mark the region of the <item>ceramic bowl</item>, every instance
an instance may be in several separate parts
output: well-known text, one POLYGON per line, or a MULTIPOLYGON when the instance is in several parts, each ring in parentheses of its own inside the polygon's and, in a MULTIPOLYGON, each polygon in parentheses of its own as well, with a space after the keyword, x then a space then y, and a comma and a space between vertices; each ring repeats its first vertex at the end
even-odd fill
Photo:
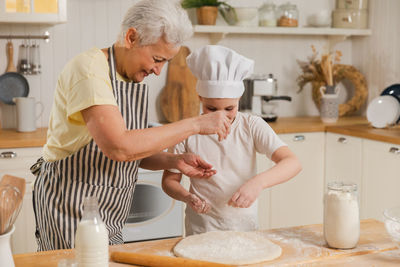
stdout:
POLYGON ((378 128, 384 128, 391 125, 395 124, 398 120, 400 116, 400 102, 393 97, 389 95, 382 95, 384 96, 379 96, 372 100, 369 104, 367 108, 367 118, 373 127, 378 128))
POLYGON ((397 206, 397 207, 386 209, 383 214, 384 218, 384 221, 386 230, 392 239, 397 245, 400 249, 400 206, 397 206))
POLYGON ((390 95, 396 98, 399 102, 400 104, 400 84, 393 84, 382 91, 381 95, 390 95))

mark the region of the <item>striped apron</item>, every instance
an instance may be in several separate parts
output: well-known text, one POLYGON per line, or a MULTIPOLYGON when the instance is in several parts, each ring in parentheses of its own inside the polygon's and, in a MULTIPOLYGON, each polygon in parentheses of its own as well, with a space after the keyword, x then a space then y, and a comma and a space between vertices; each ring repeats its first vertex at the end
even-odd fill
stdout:
MULTIPOLYGON (((124 162, 115 161, 106 157, 93 140, 73 154, 63 159, 52 162, 41 161, 40 167, 34 185, 33 200, 36 223, 36 235, 38 246, 38 251, 73 248, 75 231, 82 216, 83 208, 83 201, 86 196, 96 196, 99 202, 99 209, 100 215, 108 230, 110 244, 119 244, 123 243, 121 231, 126 220, 130 209, 137 177, 138 168, 140 161, 124 162)), ((142 129, 147 127, 148 99, 148 92, 146 84, 130 83, 117 80, 113 46, 108 50, 109 56, 110 76, 114 95, 128 129, 142 129)))

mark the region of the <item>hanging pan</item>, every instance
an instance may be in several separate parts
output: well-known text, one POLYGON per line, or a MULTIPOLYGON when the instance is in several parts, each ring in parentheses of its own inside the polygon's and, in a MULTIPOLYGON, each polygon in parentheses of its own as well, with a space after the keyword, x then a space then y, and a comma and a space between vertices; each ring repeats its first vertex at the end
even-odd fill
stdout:
POLYGON ((6 71, 14 71, 14 72, 7 72, 0 76, 0 99, 3 103, 11 105, 15 105, 15 103, 11 100, 15 97, 24 97, 28 96, 29 92, 29 86, 28 82, 24 76, 16 72, 15 72, 15 68, 9 67, 13 65, 13 47, 11 42, 7 42, 7 46, 8 66, 6 71))

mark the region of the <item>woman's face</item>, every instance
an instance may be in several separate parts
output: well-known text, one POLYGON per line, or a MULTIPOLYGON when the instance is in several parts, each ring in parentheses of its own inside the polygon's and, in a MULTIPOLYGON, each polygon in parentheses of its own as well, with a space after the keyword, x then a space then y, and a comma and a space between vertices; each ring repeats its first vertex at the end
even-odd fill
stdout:
POLYGON ((131 46, 125 49, 126 52, 123 59, 122 69, 119 70, 121 75, 135 82, 141 82, 147 76, 151 74, 159 75, 165 63, 173 58, 179 51, 180 47, 177 47, 165 41, 164 38, 161 38, 154 44, 143 46, 139 45, 139 40, 130 38, 133 40, 131 46))
POLYGON ((220 110, 225 112, 231 123, 233 122, 235 118, 238 111, 239 101, 240 98, 208 98, 200 97, 200 100, 202 104, 202 107, 204 114, 210 113, 211 112, 220 111, 220 110))

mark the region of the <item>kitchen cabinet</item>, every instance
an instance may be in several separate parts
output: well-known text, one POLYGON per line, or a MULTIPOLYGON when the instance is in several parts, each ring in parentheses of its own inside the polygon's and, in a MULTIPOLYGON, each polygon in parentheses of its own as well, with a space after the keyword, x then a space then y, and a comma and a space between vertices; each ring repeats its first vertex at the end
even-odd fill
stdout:
POLYGON ((383 219, 383 212, 386 208, 390 208, 396 206, 400 206, 400 176, 399 172, 400 160, 400 145, 364 139, 363 142, 363 179, 364 177, 362 204, 363 210, 365 217, 381 220, 383 219))
MULTIPOLYGON (((362 140, 361 138, 338 134, 326 132, 325 159, 325 189, 327 184, 332 181, 342 181, 348 183, 353 183, 357 184, 359 193, 362 192, 362 140)), ((362 213, 360 217, 364 217, 362 213)))
POLYGON ((326 183, 333 181, 341 181, 351 183, 356 183, 360 187, 362 184, 361 180, 362 160, 362 140, 361 138, 338 134, 330 133, 326 133, 325 160, 325 171, 326 183))
POLYGON ((50 24, 65 23, 67 20, 67 0, 4 0, 0 6, 0 23, 27 23, 50 24))
MULTIPOLYGON (((262 230, 270 229, 270 212, 271 208, 270 191, 271 189, 267 188, 269 189, 264 189, 260 194, 258 198, 258 219, 259 229, 262 230)), ((257 154, 256 161, 257 159, 257 173, 263 172, 264 171, 270 168, 274 165, 274 162, 267 158, 266 155, 261 154, 257 154)))
POLYGON ((324 176, 324 156, 325 132, 316 132, 314 133, 279 134, 279 136, 290 148, 299 159, 303 169, 297 176, 287 182, 275 186, 270 189, 270 228, 287 227, 299 225, 322 223, 323 213, 323 198, 324 176))
POLYGON ((35 252, 37 248, 35 237, 35 220, 32 202, 32 188, 35 177, 30 173, 30 166, 35 163, 38 158, 42 155, 42 147, 35 147, 33 148, 18 148, 0 149, 0 178, 5 174, 9 174, 26 179, 26 190, 20 212, 15 223, 15 231, 11 237, 11 247, 13 254, 35 252), (9 155, 13 155, 12 159, 9 155))

